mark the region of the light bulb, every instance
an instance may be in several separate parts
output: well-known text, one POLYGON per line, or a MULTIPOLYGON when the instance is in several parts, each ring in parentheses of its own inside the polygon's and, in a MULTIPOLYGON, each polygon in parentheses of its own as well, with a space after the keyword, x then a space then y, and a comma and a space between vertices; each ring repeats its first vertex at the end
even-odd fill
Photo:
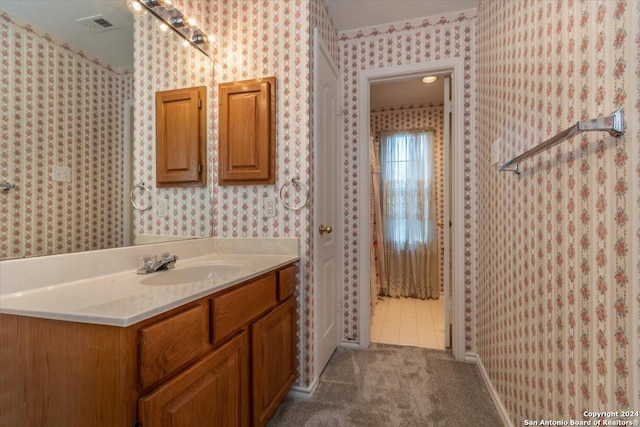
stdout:
POLYGON ((187 17, 189 18, 185 18, 185 20, 188 26, 192 29, 196 29, 197 27, 197 19, 194 17, 187 17))
POLYGON ((130 11, 135 15, 137 16, 141 16, 147 13, 147 11, 145 7, 141 5, 139 1, 137 0, 127 0, 127 6, 130 11))
POLYGON ((160 3, 161 6, 165 9, 171 11, 171 10, 175 9, 175 5, 173 2, 173 0, 161 0, 160 3))

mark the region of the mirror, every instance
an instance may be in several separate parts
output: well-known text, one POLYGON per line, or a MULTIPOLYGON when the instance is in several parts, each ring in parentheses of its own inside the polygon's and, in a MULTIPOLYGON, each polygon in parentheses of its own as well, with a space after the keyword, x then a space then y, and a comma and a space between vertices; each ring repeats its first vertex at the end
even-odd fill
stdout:
POLYGON ((208 58, 194 48, 185 48, 179 41, 157 33, 157 19, 150 15, 133 16, 127 7, 126 0, 74 1, 54 0, 3 0, 0 4, 0 24, 2 28, 1 94, 0 193, 0 259, 56 254, 124 246, 171 239, 211 236, 211 195, 205 190, 157 189, 151 185, 155 180, 153 144, 156 130, 146 116, 154 114, 154 106, 147 100, 149 92, 183 86, 195 79, 209 85, 212 74, 205 65, 197 68, 205 77, 171 79, 175 72, 149 79, 160 68, 190 67, 208 58), (150 208, 144 211, 133 209, 129 200, 131 194, 134 198, 149 197, 150 208), (151 190, 146 195, 136 193, 136 184, 143 184, 151 190), (194 219, 189 214, 195 210, 199 211, 194 219))

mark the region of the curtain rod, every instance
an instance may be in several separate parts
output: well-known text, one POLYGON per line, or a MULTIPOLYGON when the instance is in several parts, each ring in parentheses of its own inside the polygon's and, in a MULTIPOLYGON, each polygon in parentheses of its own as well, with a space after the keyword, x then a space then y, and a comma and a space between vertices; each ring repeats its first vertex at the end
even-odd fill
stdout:
POLYGON ((384 131, 378 132, 378 135, 387 135, 403 133, 422 132, 432 132, 436 133, 437 132, 435 128, 431 127, 432 128, 418 129, 401 130, 397 131, 384 131))
POLYGON ((609 116, 586 120, 576 122, 576 124, 541 143, 499 166, 499 171, 511 171, 519 175, 520 173, 519 166, 520 162, 554 146, 563 141, 571 138, 583 132, 592 131, 606 131, 612 136, 617 137, 624 134, 624 119, 622 109, 618 109, 609 116), (512 169, 507 169, 513 164, 517 165, 512 169))

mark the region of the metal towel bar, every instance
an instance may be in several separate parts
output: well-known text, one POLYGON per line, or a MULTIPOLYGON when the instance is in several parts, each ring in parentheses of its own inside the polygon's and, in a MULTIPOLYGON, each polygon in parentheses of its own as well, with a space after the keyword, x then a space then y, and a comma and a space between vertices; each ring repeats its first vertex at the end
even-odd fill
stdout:
POLYGON ((520 174, 519 163, 563 141, 586 131, 605 131, 615 137, 623 135, 624 131, 624 119, 622 109, 618 109, 609 116, 586 120, 578 121, 576 124, 541 143, 499 166, 499 171, 511 171, 520 174), (506 169, 514 164, 516 168, 510 169, 506 169))

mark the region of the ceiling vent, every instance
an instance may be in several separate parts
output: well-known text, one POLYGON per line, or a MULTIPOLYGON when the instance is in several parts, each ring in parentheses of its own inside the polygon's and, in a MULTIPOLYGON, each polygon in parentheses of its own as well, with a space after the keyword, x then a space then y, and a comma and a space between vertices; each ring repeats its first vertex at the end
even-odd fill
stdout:
POLYGON ((100 15, 95 15, 93 16, 77 19, 76 22, 82 25, 89 30, 95 33, 99 33, 112 30, 119 28, 120 27, 108 21, 104 16, 100 15))

